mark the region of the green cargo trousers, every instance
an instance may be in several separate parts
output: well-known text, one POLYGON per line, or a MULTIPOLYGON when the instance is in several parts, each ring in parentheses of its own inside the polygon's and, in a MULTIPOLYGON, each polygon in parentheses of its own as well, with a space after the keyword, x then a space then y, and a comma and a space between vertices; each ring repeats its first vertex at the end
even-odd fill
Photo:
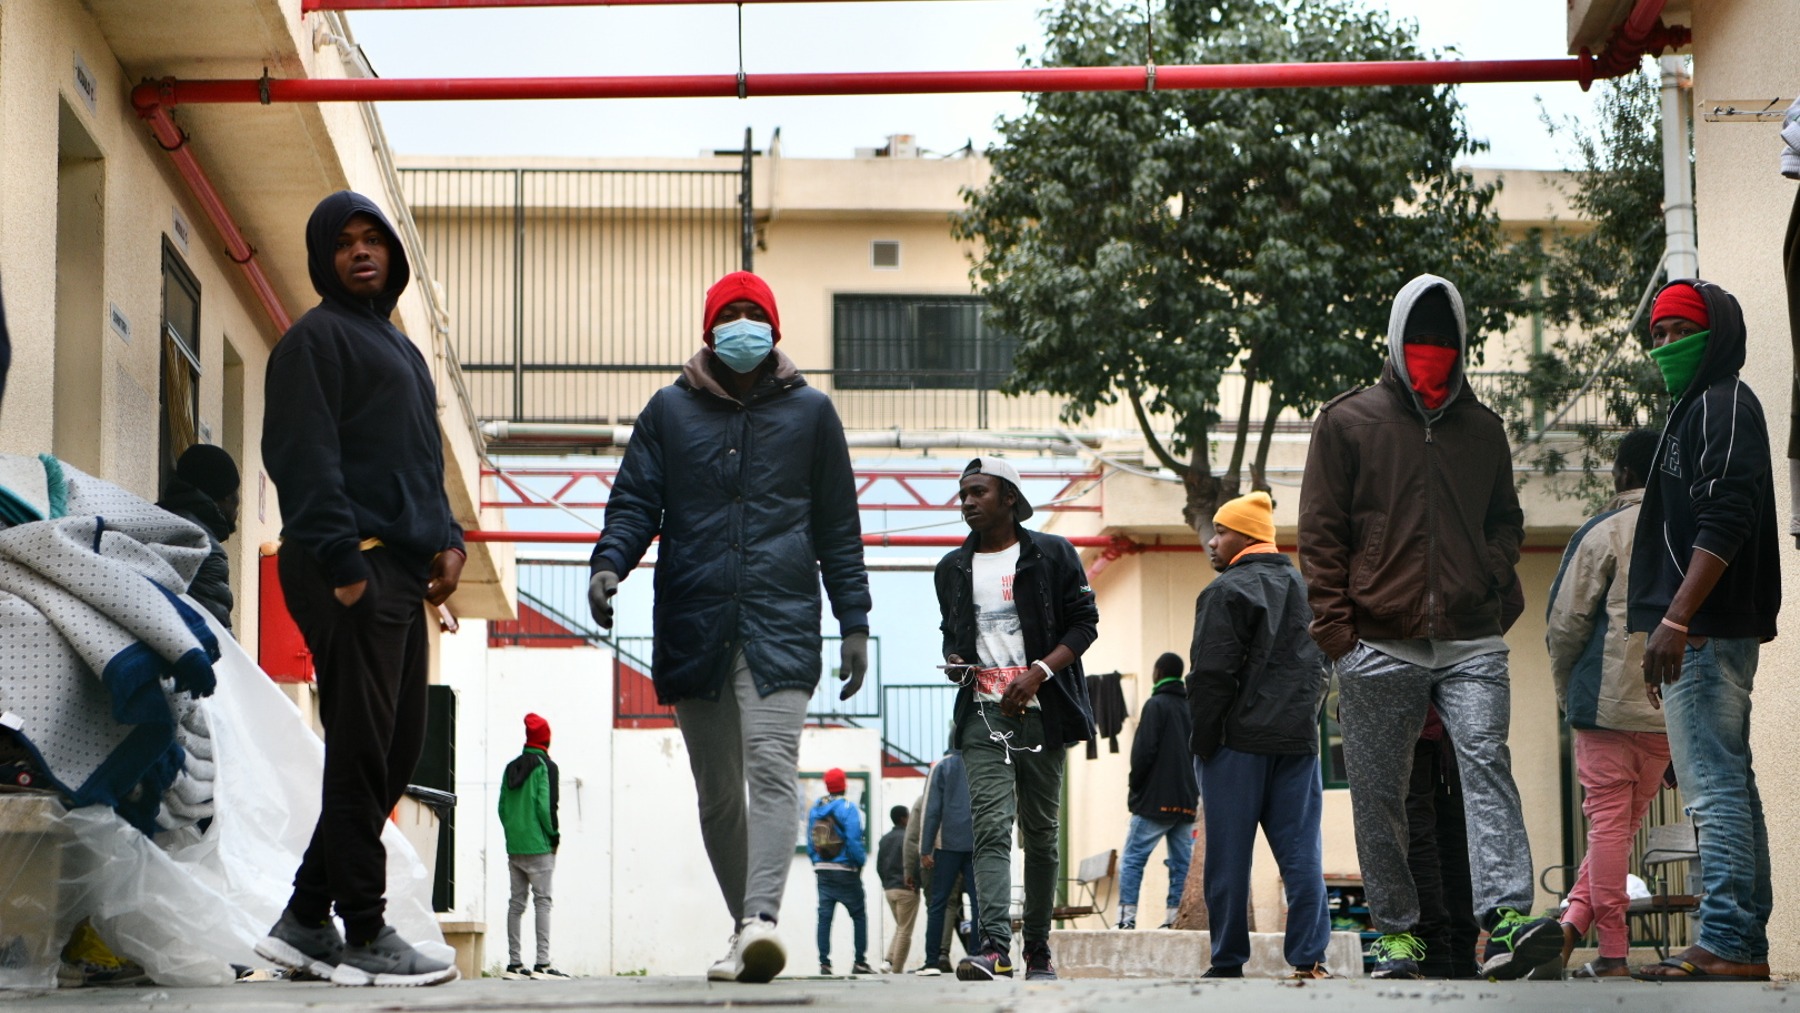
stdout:
POLYGON ((1065 749, 1059 743, 1045 745, 1041 713, 1033 708, 1017 719, 1003 715, 998 704, 980 703, 958 731, 973 811, 974 864, 980 934, 987 943, 1003 951, 1011 951, 1011 846, 1015 820, 1019 828, 1024 860, 1024 896, 1022 927, 1025 943, 1048 942, 1059 869, 1059 814, 1065 749), (1003 742, 996 737, 1011 735, 1003 742))

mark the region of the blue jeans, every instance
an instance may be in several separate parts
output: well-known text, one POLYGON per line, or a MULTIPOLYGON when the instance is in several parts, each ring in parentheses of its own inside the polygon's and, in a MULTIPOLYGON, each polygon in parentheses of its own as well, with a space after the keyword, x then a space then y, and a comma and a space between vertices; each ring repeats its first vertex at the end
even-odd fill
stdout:
POLYGON ((816 873, 818 889, 818 912, 817 945, 821 964, 829 964, 831 927, 836 905, 842 903, 852 920, 854 931, 854 964, 866 964, 867 922, 863 887, 858 873, 833 869, 818 869, 816 873))
MULTIPOLYGON (((933 854, 934 865, 931 871, 931 889, 927 910, 925 952, 923 966, 934 966, 949 956, 948 952, 940 953, 944 938, 944 919, 959 875, 971 900, 971 909, 979 921, 979 906, 976 896, 972 851, 960 851, 937 848, 933 854)), ((959 913, 954 918, 960 922, 961 902, 958 898, 954 910, 959 913)))
POLYGON ((1769 948, 1766 930, 1773 903, 1768 835, 1754 771, 1749 738, 1752 690, 1760 648, 1756 639, 1711 639, 1701 646, 1685 649, 1680 678, 1663 692, 1670 750, 1688 813, 1696 827, 1705 895, 1699 907, 1699 945, 1714 955, 1738 963, 1766 963, 1769 948))
POLYGON ((1253 847, 1259 825, 1269 844, 1285 885, 1288 907, 1284 952, 1289 965, 1306 968, 1323 961, 1330 938, 1330 920, 1322 869, 1322 798, 1318 755, 1253 755, 1222 747, 1202 767, 1206 842, 1204 877, 1214 967, 1241 967, 1250 957, 1248 911, 1253 847))
POLYGON ((1193 820, 1157 820, 1132 814, 1124 847, 1119 874, 1120 904, 1134 906, 1138 903, 1143 872, 1149 857, 1159 840, 1167 841, 1165 864, 1170 872, 1166 905, 1172 914, 1179 906, 1191 858, 1193 820))

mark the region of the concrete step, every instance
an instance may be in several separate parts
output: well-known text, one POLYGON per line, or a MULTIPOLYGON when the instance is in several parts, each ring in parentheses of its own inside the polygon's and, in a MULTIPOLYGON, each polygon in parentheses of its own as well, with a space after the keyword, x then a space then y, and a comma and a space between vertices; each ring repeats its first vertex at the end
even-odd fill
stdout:
MULTIPOLYGON (((1211 932, 1167 929, 1107 930, 1052 930, 1051 946, 1059 976, 1074 978, 1172 978, 1197 977, 1210 966, 1211 932)), ((1251 958, 1244 968, 1245 977, 1284 978, 1292 969, 1283 954, 1283 935, 1279 933, 1251 933, 1251 958)), ((1327 948, 1326 965, 1335 976, 1361 977, 1363 972, 1360 935, 1352 932, 1335 932, 1327 948)))

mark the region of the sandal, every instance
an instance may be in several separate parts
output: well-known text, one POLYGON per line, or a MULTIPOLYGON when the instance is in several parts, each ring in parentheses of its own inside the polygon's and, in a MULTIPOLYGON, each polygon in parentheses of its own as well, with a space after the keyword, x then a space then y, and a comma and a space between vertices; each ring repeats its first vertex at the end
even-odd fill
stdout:
POLYGON ((1731 966, 1745 968, 1749 973, 1724 973, 1710 972, 1687 960, 1677 957, 1670 957, 1654 964, 1646 965, 1631 973, 1631 977, 1637 980, 1659 982, 1663 981, 1672 982, 1688 981, 1697 982, 1739 982, 1770 981, 1767 964, 1731 964, 1731 966))
POLYGON ((1599 980, 1613 978, 1624 979, 1632 977, 1626 958, 1612 958, 1600 957, 1593 961, 1587 962, 1570 974, 1570 979, 1599 980))

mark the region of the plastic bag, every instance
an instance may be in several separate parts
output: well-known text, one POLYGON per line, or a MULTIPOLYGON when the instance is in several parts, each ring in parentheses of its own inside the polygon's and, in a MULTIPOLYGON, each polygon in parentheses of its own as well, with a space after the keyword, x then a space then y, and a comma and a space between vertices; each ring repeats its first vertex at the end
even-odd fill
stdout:
MULTIPOLYGON (((212 734, 216 814, 204 834, 189 827, 154 842, 103 806, 64 811, 52 801, 33 832, 7 835, 0 816, 0 869, 26 870, 13 856, 24 856, 34 869, 57 868, 56 891, 8 890, 0 896, 0 986, 46 987, 54 984, 60 947, 84 916, 118 955, 141 964, 157 984, 184 986, 221 984, 235 980, 229 964, 266 965, 252 950, 286 905, 293 878, 319 813, 323 747, 293 705, 228 634, 208 615, 220 645, 217 693, 198 702, 212 734)), ((387 921, 426 955, 450 961, 455 953, 443 941, 431 903, 431 883, 423 864, 391 821, 382 830, 388 856, 387 921)))

